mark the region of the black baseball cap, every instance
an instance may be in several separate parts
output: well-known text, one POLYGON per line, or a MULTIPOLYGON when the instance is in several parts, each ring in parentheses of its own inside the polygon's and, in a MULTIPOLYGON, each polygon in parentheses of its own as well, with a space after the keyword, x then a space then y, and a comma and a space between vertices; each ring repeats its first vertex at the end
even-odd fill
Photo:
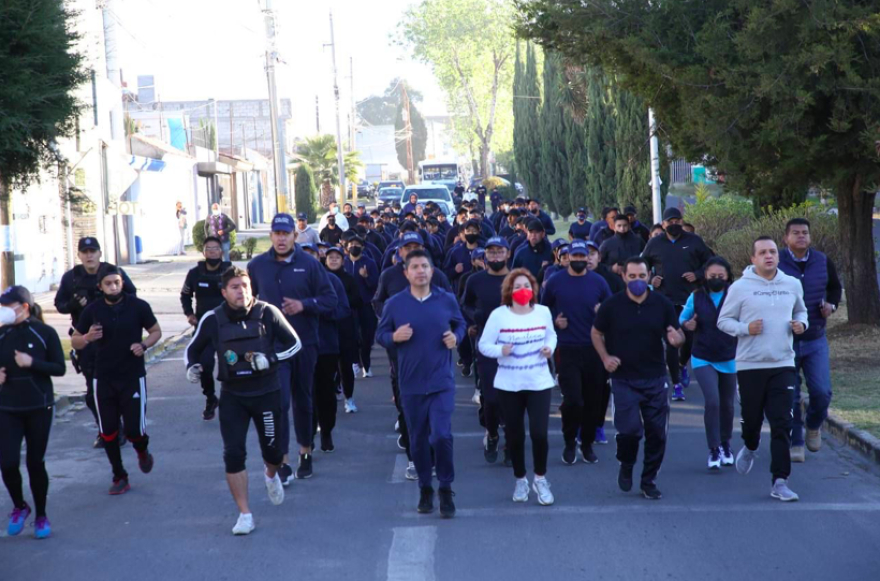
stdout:
POLYGON ((34 304, 33 296, 29 290, 23 286, 18 285, 7 288, 0 296, 0 305, 4 305, 4 306, 16 303, 27 304, 32 308, 34 304))
POLYGON ((528 224, 527 229, 529 231, 537 231, 544 232, 545 228, 543 224, 540 220, 536 219, 532 219, 528 224))
POLYGON ((624 214, 628 216, 629 215, 636 215, 637 213, 636 209, 634 206, 630 205, 624 208, 624 214))
POLYGON ((672 219, 682 219, 682 214, 680 210, 676 207, 668 207, 663 214, 663 219, 664 221, 672 219))
POLYGON ((303 220, 307 221, 308 217, 306 213, 302 213, 302 212, 296 215, 297 220, 303 220))
POLYGON ((80 239, 78 243, 78 251, 82 252, 86 250, 95 250, 100 251, 101 249, 100 245, 97 239, 94 237, 87 236, 80 239))

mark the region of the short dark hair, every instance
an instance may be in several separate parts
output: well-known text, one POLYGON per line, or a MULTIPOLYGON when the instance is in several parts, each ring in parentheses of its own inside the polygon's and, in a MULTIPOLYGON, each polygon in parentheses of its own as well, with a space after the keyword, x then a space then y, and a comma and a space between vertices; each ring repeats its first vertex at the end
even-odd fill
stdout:
POLYGON ((770 241, 776 243, 772 236, 764 235, 757 238, 753 241, 751 256, 755 256, 756 248, 756 244, 761 241, 770 241))
POLYGON ((419 229, 418 225, 412 220, 406 220, 400 225, 399 230, 400 233, 411 232, 417 232, 419 229))
POLYGON ((628 222, 629 220, 626 214, 618 213, 615 218, 615 222, 618 221, 626 221, 628 222))
POLYGON ((120 270, 116 265, 112 264, 108 264, 104 263, 100 268, 98 272, 97 279, 99 287, 102 281, 102 280, 108 276, 117 275, 122 276, 122 272, 120 270))
POLYGON ((520 212, 517 208, 513 208, 508 211, 508 216, 518 217, 520 216, 520 212))
POLYGON ((404 265, 407 270, 412 260, 419 258, 424 258, 428 260, 429 264, 431 263, 429 256, 426 251, 421 249, 417 249, 412 251, 408 253, 404 265))
POLYGON ((609 213, 613 211, 616 213, 620 213, 617 207, 609 206, 611 207, 604 207, 601 214, 602 218, 602 219, 606 219, 609 213))
POLYGON ((209 236, 204 239, 203 245, 203 249, 210 242, 214 242, 218 244, 218 245, 222 247, 222 242, 219 237, 215 236, 209 236))
POLYGON ((240 267, 232 265, 221 274, 221 288, 225 289, 230 281, 235 278, 250 278, 248 271, 240 267))
POLYGON ((797 225, 801 225, 805 226, 809 229, 812 227, 808 219, 797 217, 799 218, 794 218, 790 220, 786 223, 785 232, 786 236, 788 234, 791 227, 797 225))
POLYGON ((650 271, 647 261, 643 257, 639 256, 634 256, 627 259, 624 263, 624 271, 623 269, 624 275, 628 270, 629 264, 645 265, 646 270, 650 271))

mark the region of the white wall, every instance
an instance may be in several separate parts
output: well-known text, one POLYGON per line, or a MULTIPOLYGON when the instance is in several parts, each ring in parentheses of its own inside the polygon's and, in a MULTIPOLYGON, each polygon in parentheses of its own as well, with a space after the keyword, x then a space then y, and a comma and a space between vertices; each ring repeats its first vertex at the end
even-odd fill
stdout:
MULTIPOLYGON (((188 210, 188 231, 196 221, 196 201, 193 177, 195 160, 181 156, 165 155, 166 166, 162 172, 142 171, 130 190, 130 199, 138 204, 134 220, 134 233, 141 238, 142 243, 143 257, 151 257, 171 255, 176 251, 179 243, 179 234, 175 212, 176 201, 181 201, 188 210)), ((186 240, 191 243, 191 236, 186 240)))
POLYGON ((52 286, 58 284, 65 270, 65 258, 62 251, 64 232, 58 184, 57 180, 44 173, 44 178, 41 183, 35 184, 28 188, 26 192, 13 192, 13 230, 12 239, 15 258, 15 283, 26 287, 32 292, 43 292, 51 290, 52 286))

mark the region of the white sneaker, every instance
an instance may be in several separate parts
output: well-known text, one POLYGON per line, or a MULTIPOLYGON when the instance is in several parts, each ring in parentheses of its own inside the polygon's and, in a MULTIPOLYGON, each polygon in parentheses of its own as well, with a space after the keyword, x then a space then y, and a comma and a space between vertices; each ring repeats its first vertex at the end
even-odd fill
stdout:
POLYGON ((354 402, 353 398, 349 399, 346 399, 344 407, 345 413, 354 413, 358 412, 358 409, 354 402))
POLYGON ((363 369, 363 373, 362 374, 363 378, 372 378, 373 376, 373 374, 371 370, 367 369, 363 369))
POLYGON ((410 461, 406 469, 405 474, 405 478, 408 480, 414 480, 412 481, 418 480, 418 474, 414 465, 414 462, 410 461))
POLYGON ((361 368, 359 364, 355 363, 356 364, 352 364, 352 368, 355 376, 356 376, 361 373, 361 368))
POLYGON ((526 477, 521 479, 517 479, 514 492, 512 498, 514 502, 527 502, 529 495, 529 483, 526 477))
POLYGON ((754 460, 757 455, 755 451, 751 451, 745 446, 743 446, 737 455, 735 462, 736 470, 741 474, 748 474, 752 468, 754 460))
POLYGON ((253 517, 252 513, 245 514, 241 513, 232 531, 234 535, 249 535, 255 528, 253 517))
POLYGON ((283 503, 285 496, 284 489, 279 475, 276 473, 274 477, 270 478, 266 475, 264 475, 269 499, 272 504, 277 506, 283 503))
POLYGON ((474 395, 472 396, 471 401, 476 405, 480 405, 481 401, 481 390, 479 389, 475 389, 474 391, 474 395))
POLYGON ((708 458, 708 470, 720 470, 721 466, 721 453, 720 448, 716 448, 711 450, 708 458))
POLYGON ((549 481, 545 478, 535 478, 532 487, 537 495, 539 504, 546 506, 552 505, 555 500, 550 488, 549 481))
POLYGON ((775 479, 771 491, 771 497, 786 502, 791 502, 799 500, 799 496, 790 489, 787 484, 787 480, 779 478, 780 479, 775 479))

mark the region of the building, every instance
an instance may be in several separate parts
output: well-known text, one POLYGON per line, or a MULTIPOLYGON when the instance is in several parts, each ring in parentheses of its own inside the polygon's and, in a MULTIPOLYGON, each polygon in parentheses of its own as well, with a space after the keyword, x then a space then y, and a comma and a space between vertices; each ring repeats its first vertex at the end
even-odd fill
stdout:
POLYGON ((398 179, 406 174, 406 170, 400 164, 397 156, 395 130, 394 125, 366 126, 358 129, 356 137, 357 150, 360 154, 360 159, 364 164, 366 180, 371 183, 390 179, 398 179))

